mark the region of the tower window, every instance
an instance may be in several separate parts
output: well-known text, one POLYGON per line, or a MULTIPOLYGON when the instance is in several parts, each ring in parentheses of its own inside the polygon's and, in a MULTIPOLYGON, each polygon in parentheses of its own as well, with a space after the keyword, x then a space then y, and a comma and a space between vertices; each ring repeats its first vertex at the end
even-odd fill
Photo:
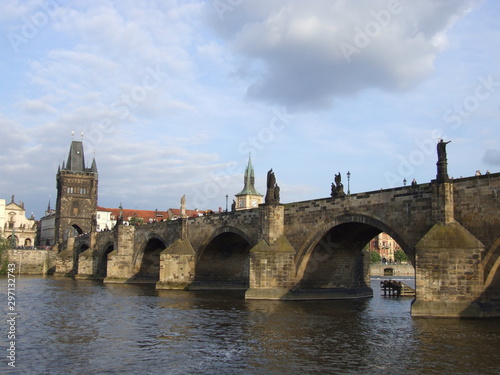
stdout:
POLYGON ((73 202, 72 205, 72 214, 76 216, 77 214, 78 216, 79 210, 79 206, 78 202, 73 202))

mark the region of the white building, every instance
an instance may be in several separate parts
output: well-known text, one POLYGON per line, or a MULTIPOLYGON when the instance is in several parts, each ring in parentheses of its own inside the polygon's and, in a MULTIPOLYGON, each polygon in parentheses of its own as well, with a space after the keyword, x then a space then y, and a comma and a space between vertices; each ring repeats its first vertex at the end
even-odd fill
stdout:
POLYGON ((55 242, 55 224, 56 210, 50 208, 50 201, 48 207, 45 212, 45 216, 41 218, 39 222, 40 228, 39 242, 40 246, 53 246, 55 242))
POLYGON ((4 235, 5 217, 5 209, 6 203, 5 199, 0 199, 0 238, 4 238, 5 237, 4 235))
POLYGON ((169 219, 169 215, 168 211, 127 209, 119 208, 108 208, 97 206, 96 219, 97 225, 96 230, 99 231, 109 230, 113 229, 121 213, 124 225, 148 224, 169 219))
POLYGON ((97 208, 96 217, 97 224, 96 231, 110 230, 113 228, 116 223, 117 218, 114 213, 114 210, 98 206, 97 208))
MULTIPOLYGON (((3 222, 2 233, 3 237, 9 240, 15 247, 30 247, 35 246, 36 232, 36 223, 32 215, 29 220, 25 215, 24 202, 17 204, 14 201, 14 196, 12 196, 11 202, 7 204, 4 203, 4 208, 0 214, 1 217, 3 212, 3 222)), ((2 208, 2 204, 0 201, 0 209, 2 208)), ((6 202, 3 198, 2 202, 6 202)))

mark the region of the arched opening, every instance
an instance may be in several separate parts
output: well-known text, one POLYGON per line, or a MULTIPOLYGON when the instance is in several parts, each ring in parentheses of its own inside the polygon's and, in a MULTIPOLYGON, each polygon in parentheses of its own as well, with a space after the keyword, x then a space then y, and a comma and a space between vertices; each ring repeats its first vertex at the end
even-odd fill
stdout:
POLYGON ((134 276, 139 281, 149 283, 153 283, 159 281, 160 261, 160 254, 166 247, 162 240, 158 238, 152 238, 147 242, 143 253, 140 267, 138 273, 134 276))
POLYGON ((296 289, 313 290, 324 292, 328 290, 339 297, 371 296, 372 292, 370 286, 369 268, 370 264, 369 255, 365 248, 366 244, 382 231, 371 225, 359 222, 346 222, 333 227, 324 234, 312 247, 302 262, 302 266, 299 270, 299 282, 296 289))
POLYGON ((372 262, 373 264, 394 265, 406 265, 411 263, 408 257, 400 245, 388 234, 384 232, 381 232, 370 241, 367 247, 371 254, 372 262))
POLYGON ((67 227, 64 232, 64 236, 63 238, 65 242, 68 238, 76 237, 79 235, 81 235, 85 233, 83 231, 78 225, 74 224, 72 225, 67 227))
POLYGON ((11 248, 16 248, 18 246, 19 242, 19 238, 15 235, 9 235, 7 238, 8 243, 11 248))
POLYGON ((231 232, 225 232, 216 236, 206 247, 197 261, 195 269, 195 279, 193 288, 200 289, 241 290, 248 290, 249 282, 249 259, 251 246, 248 241, 238 234, 231 232))
POLYGON ((108 244, 103 254, 101 259, 99 261, 97 268, 97 276, 98 278, 102 278, 104 279, 107 275, 107 266, 108 260, 107 258, 109 253, 111 253, 114 249, 114 247, 112 243, 108 244))
POLYGON ((489 301, 500 305, 500 238, 495 241, 495 242, 488 252, 483 261, 485 283, 484 298, 489 301))
POLYGON ((388 234, 382 231, 367 244, 366 249, 369 251, 371 263, 370 269, 370 273, 373 278, 394 278, 392 277, 403 278, 403 283, 406 283, 413 288, 415 283, 415 269, 410 259, 411 253, 409 257, 398 242, 388 234))

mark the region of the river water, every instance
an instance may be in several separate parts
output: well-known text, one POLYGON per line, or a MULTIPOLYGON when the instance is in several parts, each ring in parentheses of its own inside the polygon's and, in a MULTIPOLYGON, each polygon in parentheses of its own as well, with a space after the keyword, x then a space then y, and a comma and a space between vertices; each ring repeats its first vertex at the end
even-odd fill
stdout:
MULTIPOLYGON (((16 281, 15 369, 9 366, 7 341, 7 291, 2 287, 3 312, 1 344, 0 373, 17 374, 288 374, 500 374, 500 320, 416 319, 410 317, 411 298, 384 298, 379 295, 379 280, 372 280, 375 298, 363 300, 333 301, 270 301, 244 300, 239 293, 209 292, 157 291, 151 286, 104 284, 98 282, 48 277, 30 277, 20 275, 16 281)), ((6 286, 6 278, 0 280, 6 286)))

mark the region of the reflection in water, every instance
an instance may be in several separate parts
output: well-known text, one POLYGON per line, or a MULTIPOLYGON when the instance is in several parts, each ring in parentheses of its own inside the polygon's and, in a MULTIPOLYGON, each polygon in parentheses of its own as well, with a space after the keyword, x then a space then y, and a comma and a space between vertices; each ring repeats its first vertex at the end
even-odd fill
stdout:
MULTIPOLYGON (((242 293, 157 291, 150 286, 103 284, 91 281, 51 278, 21 277, 17 285, 19 319, 17 325, 17 368, 6 373, 61 374, 218 374, 443 374, 496 374, 500 365, 497 349, 500 343, 500 326, 497 320, 413 319, 409 315, 411 300, 379 297, 379 280, 373 280, 374 298, 363 300, 329 301, 270 301, 244 300, 242 293)), ((3 359, 2 369, 8 367, 3 359)))

